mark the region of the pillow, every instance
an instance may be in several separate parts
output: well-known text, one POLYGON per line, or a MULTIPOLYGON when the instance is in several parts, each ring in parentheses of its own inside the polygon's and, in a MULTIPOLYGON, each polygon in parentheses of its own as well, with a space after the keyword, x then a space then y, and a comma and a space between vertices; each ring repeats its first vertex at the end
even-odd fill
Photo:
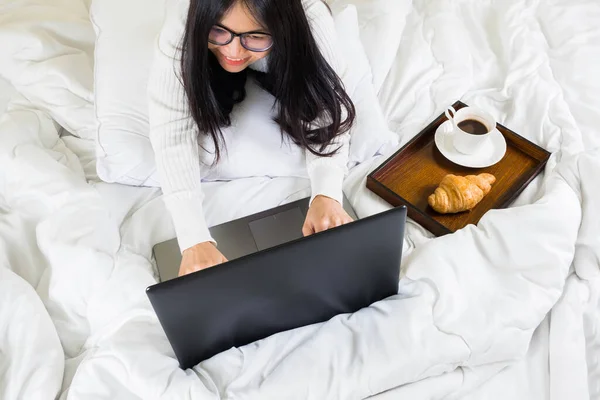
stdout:
POLYGON ((96 116, 98 121, 97 144, 97 175, 104 181, 140 186, 160 186, 152 148, 149 139, 149 130, 147 96, 147 85, 154 54, 155 41, 163 22, 165 11, 165 0, 94 0, 91 7, 90 15, 96 34, 94 83, 96 116))
MULTIPOLYGON (((95 0, 92 5, 91 16, 97 35, 95 56, 95 74, 94 79, 96 112, 98 120, 97 149, 97 171, 100 178, 105 181, 131 185, 160 186, 149 134, 148 112, 146 91, 150 68, 153 59, 155 40, 161 28, 164 16, 165 0, 95 0), (130 15, 136 15, 135 21, 130 15)), ((349 62, 348 78, 344 81, 357 109, 357 121, 351 132, 349 166, 355 165, 374 155, 385 144, 397 140, 397 136, 388 130, 373 87, 370 67, 359 37, 356 9, 350 6, 342 9, 334 17, 342 54, 349 62)), ((268 110, 273 102, 265 97, 270 106, 265 108, 265 120, 272 118, 268 110)), ((252 108, 238 107, 235 112, 243 113, 252 108)), ((279 135, 278 126, 270 124, 275 134, 279 135)), ((244 120, 244 115, 236 115, 235 119, 244 120)))
POLYGON ((377 94, 380 90, 382 85, 391 68, 396 56, 396 52, 399 47, 407 16, 412 8, 412 0, 327 0, 334 14, 338 14, 348 5, 355 5, 359 18, 358 22, 361 40, 373 73, 373 84, 377 94))

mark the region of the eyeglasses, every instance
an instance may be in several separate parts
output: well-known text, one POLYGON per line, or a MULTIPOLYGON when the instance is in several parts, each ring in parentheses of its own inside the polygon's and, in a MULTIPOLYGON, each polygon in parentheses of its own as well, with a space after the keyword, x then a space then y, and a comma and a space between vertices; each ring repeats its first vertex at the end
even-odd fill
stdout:
POLYGON ((271 35, 266 33, 257 31, 253 32, 236 33, 220 25, 213 25, 209 34, 209 42, 216 45, 222 46, 227 45, 233 41, 235 37, 240 37, 240 44, 246 49, 253 52, 263 52, 269 50, 273 45, 273 40, 271 35))

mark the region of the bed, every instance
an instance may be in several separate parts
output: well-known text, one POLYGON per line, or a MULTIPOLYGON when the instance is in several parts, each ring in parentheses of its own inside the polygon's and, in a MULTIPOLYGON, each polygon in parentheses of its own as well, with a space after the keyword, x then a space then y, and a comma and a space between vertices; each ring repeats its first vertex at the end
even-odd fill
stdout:
MULTIPOLYGON (((420 0, 406 2, 405 25, 395 47, 385 49, 389 65, 382 69, 371 57, 379 102, 388 125, 402 146, 456 99, 491 110, 499 121, 553 153, 544 171, 507 210, 491 210, 478 224, 437 239, 411 220, 407 226, 398 295, 351 315, 340 315, 327 322, 275 335, 240 348, 230 349, 188 370, 181 370, 144 292, 157 279, 150 248, 175 234, 157 187, 138 187, 104 182, 97 177, 96 124, 94 105, 94 30, 88 17, 89 1, 49 0, 45 2, 0 0, 0 193, 0 399, 366 399, 600 399, 600 213, 595 200, 600 197, 600 10, 597 0, 566 0, 491 2, 420 0)), ((205 212, 211 226, 308 195, 309 182, 296 178, 257 177, 207 184, 205 212)), ((383 153, 352 167, 343 189, 360 218, 391 207, 365 188, 366 175, 386 159, 383 153)), ((359 10, 386 6, 383 1, 354 0, 359 10)))

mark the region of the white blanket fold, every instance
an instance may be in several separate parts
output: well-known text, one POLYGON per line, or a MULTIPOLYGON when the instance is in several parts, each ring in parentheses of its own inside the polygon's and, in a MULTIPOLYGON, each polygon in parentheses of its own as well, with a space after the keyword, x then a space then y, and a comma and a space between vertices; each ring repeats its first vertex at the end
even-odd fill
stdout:
MULTIPOLYGON (((73 395, 96 380, 99 386, 117 365, 127 365, 127 374, 112 374, 111 395, 130 393, 143 398, 162 396, 177 398, 219 398, 251 399, 256 398, 363 398, 398 386, 462 367, 469 369, 484 365, 498 369, 524 356, 534 330, 560 296, 573 256, 581 218, 580 202, 571 185, 578 185, 579 181, 569 182, 556 173, 547 179, 541 200, 534 204, 490 212, 478 225, 419 246, 404 260, 406 275, 401 281, 398 295, 352 315, 339 316, 326 323, 281 333, 253 344, 225 352, 202 363, 195 369, 197 375, 179 369, 146 300, 140 295, 129 305, 140 312, 122 314, 117 326, 90 339, 87 345, 94 349, 79 369, 70 390, 73 395)), ((121 276, 141 274, 141 260, 122 250, 119 257, 128 262, 129 273, 117 264, 121 276)), ((127 291, 141 293, 149 280, 134 283, 128 280, 127 291)), ((108 284, 123 286, 119 281, 108 284)))

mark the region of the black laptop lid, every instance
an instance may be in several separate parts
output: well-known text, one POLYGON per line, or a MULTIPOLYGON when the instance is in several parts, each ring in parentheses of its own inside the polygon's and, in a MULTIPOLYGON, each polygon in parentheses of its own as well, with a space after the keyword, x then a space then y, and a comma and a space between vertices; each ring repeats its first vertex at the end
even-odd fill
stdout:
POLYGON ((218 353, 233 347, 239 347, 279 332, 327 320, 341 313, 351 313, 397 293, 406 216, 406 207, 397 208, 349 224, 243 257, 218 266, 151 286, 147 289, 147 293, 182 368, 189 368, 218 353))

